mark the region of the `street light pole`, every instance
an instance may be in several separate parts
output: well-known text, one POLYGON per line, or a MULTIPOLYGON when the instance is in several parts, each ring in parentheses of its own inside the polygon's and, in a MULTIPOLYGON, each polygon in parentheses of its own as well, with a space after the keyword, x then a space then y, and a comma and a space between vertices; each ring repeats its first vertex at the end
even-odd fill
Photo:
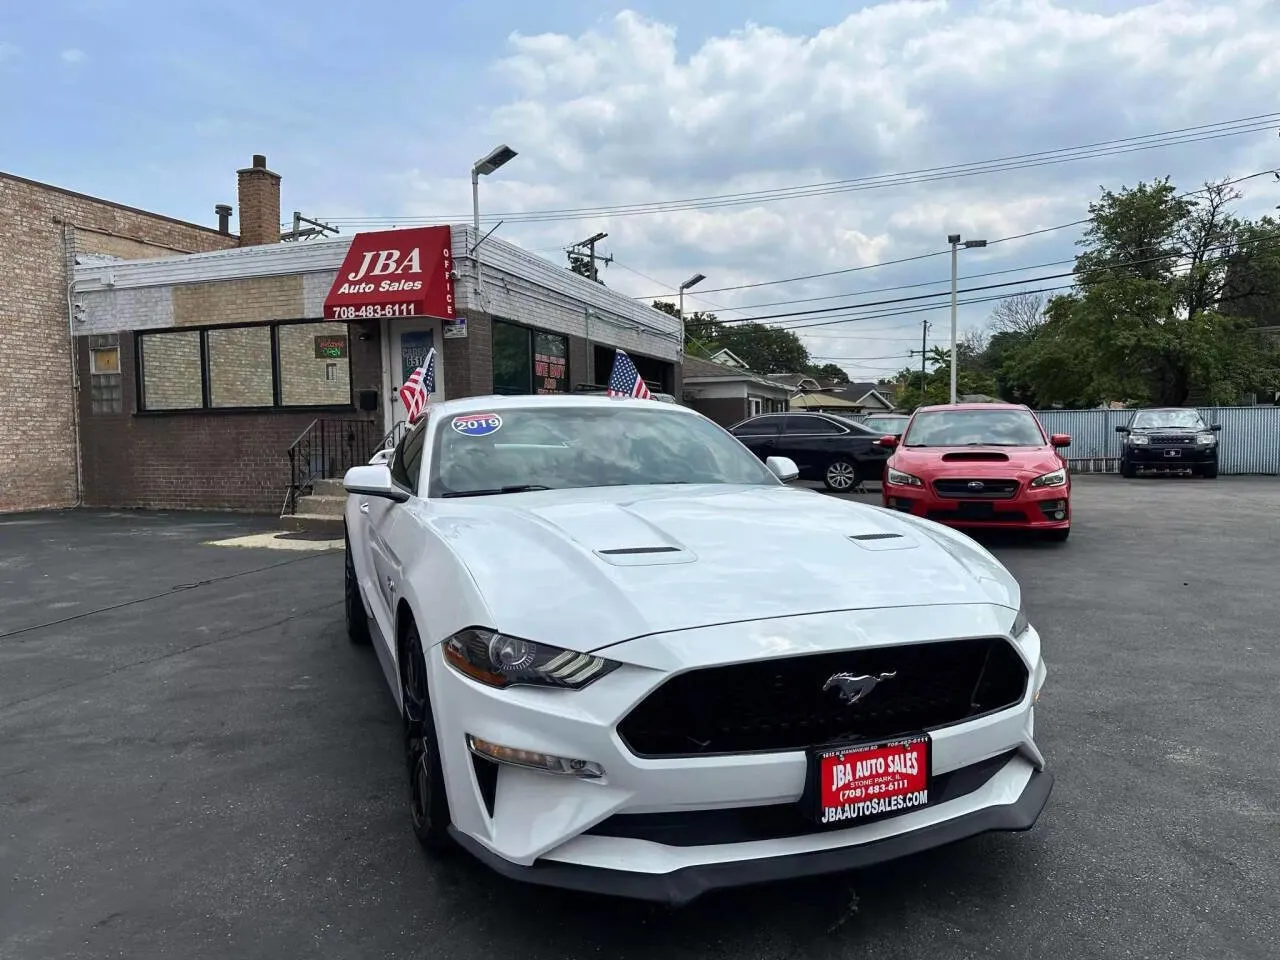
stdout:
POLYGON ((958 343, 957 285, 958 279, 958 249, 962 246, 967 249, 985 247, 988 241, 983 240, 962 241, 959 234, 948 235, 948 241, 951 247, 951 324, 950 347, 950 403, 954 405, 958 402, 957 391, 958 363, 957 349, 958 343))
POLYGON ((473 164, 471 178, 473 201, 473 228, 475 239, 471 250, 475 266, 475 288, 478 307, 483 308, 482 299, 482 267, 479 250, 480 234, 479 189, 479 176, 490 174, 517 156, 517 152, 504 143, 473 164))
POLYGON ((680 323, 680 342, 681 354, 683 355, 685 351, 684 292, 699 283, 705 279, 705 275, 699 273, 693 276, 680 285, 679 290, 679 304, 678 311, 680 323))

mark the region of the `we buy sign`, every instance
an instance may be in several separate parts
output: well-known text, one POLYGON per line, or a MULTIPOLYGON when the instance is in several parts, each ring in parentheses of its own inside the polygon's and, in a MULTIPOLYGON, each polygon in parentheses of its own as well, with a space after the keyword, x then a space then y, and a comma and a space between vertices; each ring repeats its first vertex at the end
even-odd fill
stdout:
POLYGON ((452 275, 451 230, 448 225, 356 234, 324 304, 324 318, 335 320, 345 320, 400 316, 422 316, 455 319, 452 275))

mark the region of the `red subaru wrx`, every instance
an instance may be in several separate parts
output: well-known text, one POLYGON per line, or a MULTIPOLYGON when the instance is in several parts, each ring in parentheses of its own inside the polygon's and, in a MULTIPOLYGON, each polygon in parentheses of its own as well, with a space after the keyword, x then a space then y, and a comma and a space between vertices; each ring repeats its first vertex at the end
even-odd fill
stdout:
POLYGON ((1069 435, 1047 435, 1032 411, 1021 404, 975 403, 918 407, 900 438, 886 436, 876 442, 895 451, 885 464, 882 492, 884 506, 959 528, 978 529, 1018 529, 1040 532, 1049 539, 1066 541, 1071 529, 1070 478, 1067 463, 1058 451, 1070 445, 1069 435))

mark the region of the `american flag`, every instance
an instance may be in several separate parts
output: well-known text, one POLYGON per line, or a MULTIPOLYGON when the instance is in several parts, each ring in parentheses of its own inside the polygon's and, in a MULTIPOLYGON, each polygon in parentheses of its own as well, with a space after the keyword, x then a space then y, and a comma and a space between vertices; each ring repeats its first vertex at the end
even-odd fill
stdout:
POLYGON ((435 368, 436 350, 432 348, 423 364, 414 371, 398 392, 405 409, 408 421, 411 425, 416 422, 426 410, 430 396, 435 390, 435 368))
POLYGON ((622 349, 617 349, 607 390, 608 395, 612 397, 631 397, 650 400, 651 394, 630 357, 622 349))

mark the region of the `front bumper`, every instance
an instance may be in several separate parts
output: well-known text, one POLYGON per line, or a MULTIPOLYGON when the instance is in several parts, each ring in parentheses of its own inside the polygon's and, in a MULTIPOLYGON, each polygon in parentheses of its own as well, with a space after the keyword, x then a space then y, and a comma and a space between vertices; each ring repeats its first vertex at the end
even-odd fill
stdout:
MULTIPOLYGON (((844 829, 818 830, 800 822, 799 806, 806 784, 807 758, 803 751, 642 759, 629 750, 618 735, 617 724, 674 671, 731 662, 757 638, 742 634, 753 630, 770 643, 781 643, 784 632, 813 637, 830 635, 837 620, 854 633, 877 636, 894 645, 936 639, 939 607, 816 615, 686 632, 677 637, 644 638, 609 650, 625 665, 584 690, 489 689, 459 675, 444 663, 438 647, 429 651, 428 668, 435 719, 455 835, 461 845, 502 874, 531 882, 682 904, 709 889, 860 867, 989 831, 1029 829, 1044 805, 1052 781, 1034 739, 1034 704, 1045 677, 1038 634, 1030 628, 1014 645, 1030 673, 1023 699, 1013 707, 933 731, 932 768, 937 786, 931 806, 844 829), (467 749, 467 734, 498 744, 601 764, 606 775, 598 780, 561 776, 475 758, 467 749), (679 650, 679 665, 663 661, 673 648, 679 650)), ((1004 608, 970 604, 946 608, 949 632, 959 636, 996 636, 1008 628, 1004 608)))
POLYGON ((939 496, 928 483, 921 487, 884 483, 882 487, 882 503, 887 508, 939 522, 951 527, 969 529, 1003 529, 1048 530, 1068 528, 1071 524, 1070 485, 1046 488, 1031 488, 1023 484, 1013 498, 968 500, 939 496))
POLYGON ((1183 445, 1127 445, 1124 455, 1134 466, 1168 469, 1183 469, 1195 466, 1211 465, 1217 462, 1218 456, 1217 446, 1183 445))
POLYGON ((1032 770, 1025 762, 1010 761, 1010 765, 1028 769, 1021 791, 1012 799, 981 807, 904 832, 831 848, 819 848, 788 854, 684 865, 663 873, 643 872, 582 863, 541 861, 529 866, 515 865, 455 828, 451 831, 460 845, 500 874, 516 880, 572 890, 683 905, 713 890, 828 874, 863 868, 965 840, 987 832, 1030 830, 1046 805, 1055 778, 1046 770, 1032 770))

